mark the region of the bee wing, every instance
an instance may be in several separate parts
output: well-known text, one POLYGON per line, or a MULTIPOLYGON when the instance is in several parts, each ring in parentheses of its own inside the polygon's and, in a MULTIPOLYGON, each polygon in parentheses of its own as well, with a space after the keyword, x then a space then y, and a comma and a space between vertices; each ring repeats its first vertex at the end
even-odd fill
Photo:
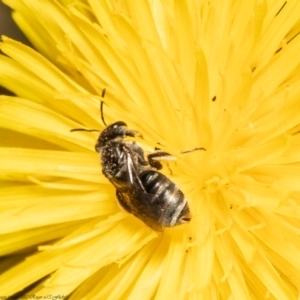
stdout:
POLYGON ((156 212, 152 204, 154 195, 148 194, 137 185, 136 184, 128 183, 123 182, 114 178, 110 179, 110 180, 117 190, 116 194, 119 204, 128 212, 134 215, 141 220, 150 227, 157 231, 163 231, 162 226, 156 221, 160 219, 159 218, 159 212, 156 212))
POLYGON ((127 150, 121 154, 121 158, 119 162, 121 166, 117 174, 113 178, 109 178, 113 185, 118 189, 118 186, 122 185, 122 183, 136 186, 143 190, 145 190, 144 189, 143 185, 138 175, 138 170, 136 165, 132 157, 132 153, 128 152, 128 148, 124 148, 127 150))

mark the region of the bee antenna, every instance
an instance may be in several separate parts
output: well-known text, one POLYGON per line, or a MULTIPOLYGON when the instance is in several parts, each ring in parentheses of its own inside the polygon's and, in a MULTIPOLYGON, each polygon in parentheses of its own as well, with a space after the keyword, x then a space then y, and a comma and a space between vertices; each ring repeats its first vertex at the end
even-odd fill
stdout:
MULTIPOLYGON (((103 107, 104 103, 105 102, 101 101, 100 106, 100 110, 101 118, 103 122, 104 125, 107 126, 106 121, 105 123, 103 112, 103 107)), ((106 93, 106 89, 104 88, 102 92, 101 97, 104 98, 106 93)))

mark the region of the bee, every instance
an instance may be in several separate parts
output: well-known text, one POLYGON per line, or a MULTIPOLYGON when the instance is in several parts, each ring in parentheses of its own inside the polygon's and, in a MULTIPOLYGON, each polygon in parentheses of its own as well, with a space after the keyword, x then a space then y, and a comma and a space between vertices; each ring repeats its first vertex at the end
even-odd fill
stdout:
MULTIPOLYGON (((148 155, 146 161, 143 148, 133 141, 125 140, 126 137, 142 137, 138 131, 127 129, 127 124, 121 120, 107 126, 103 116, 103 101, 101 101, 100 112, 101 110, 101 118, 106 128, 100 133, 95 146, 95 150, 100 154, 103 174, 112 184, 116 189, 117 202, 124 210, 138 218, 151 228, 157 231, 162 231, 166 227, 171 227, 186 223, 191 220, 191 215, 187 199, 177 185, 166 176, 159 172, 162 167, 160 160, 173 158, 169 153, 159 150, 148 155)), ((70 131, 99 131, 78 128, 70 131)), ((195 148, 195 149, 183 152, 184 153, 190 152, 196 150, 206 150, 203 148, 195 148)), ((104 89, 102 97, 106 94, 104 89)))
POLYGON ((156 231, 163 231, 164 227, 171 227, 191 221, 191 215, 187 200, 181 190, 169 178, 158 171, 162 166, 158 159, 170 158, 172 156, 166 152, 161 151, 157 151, 148 155, 148 160, 145 160, 144 151, 138 144, 132 141, 125 141, 124 137, 142 137, 137 131, 127 129, 127 125, 121 120, 110 125, 100 133, 95 148, 101 155, 102 171, 104 175, 116 187, 116 195, 119 205, 126 211, 134 215, 156 231))

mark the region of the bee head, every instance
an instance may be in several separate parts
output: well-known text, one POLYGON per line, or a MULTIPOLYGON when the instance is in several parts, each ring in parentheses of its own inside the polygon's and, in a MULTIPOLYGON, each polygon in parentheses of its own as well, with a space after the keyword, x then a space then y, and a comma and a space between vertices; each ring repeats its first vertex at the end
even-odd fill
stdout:
POLYGON ((95 148, 97 152, 100 152, 102 147, 106 146, 108 142, 119 142, 123 140, 126 135, 127 128, 127 124, 121 120, 110 125, 102 131, 98 138, 95 148))

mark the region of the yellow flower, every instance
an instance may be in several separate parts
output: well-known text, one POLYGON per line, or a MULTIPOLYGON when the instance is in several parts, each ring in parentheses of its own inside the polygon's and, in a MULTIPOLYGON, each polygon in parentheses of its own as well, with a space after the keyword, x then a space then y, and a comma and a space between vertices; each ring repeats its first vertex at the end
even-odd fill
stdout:
POLYGON ((4 257, 0 264, 0 296, 25 295, 45 299, 94 299, 298 299, 300 276, 300 150, 300 13, 300 2, 296 0, 287 1, 257 0, 246 1, 162 0, 83 0, 79 1, 27 0, 5 0, 14 10, 14 18, 40 54, 6 37, 2 38, 1 50, 7 55, 0 57, 0 84, 16 93, 16 97, 0 96, 1 171, 0 226, 0 252, 4 257), (104 116, 107 123, 121 120, 144 135, 138 142, 149 152, 159 145, 178 159, 162 171, 183 190, 188 199, 193 218, 189 224, 166 229, 163 233, 155 232, 135 217, 120 211, 115 201, 115 189, 102 174, 98 154, 93 150, 98 133, 70 132, 74 127, 95 128, 102 131, 105 127, 100 118, 99 105, 104 87, 107 92, 104 101, 104 116), (205 147, 207 151, 181 152, 198 147, 205 147))

